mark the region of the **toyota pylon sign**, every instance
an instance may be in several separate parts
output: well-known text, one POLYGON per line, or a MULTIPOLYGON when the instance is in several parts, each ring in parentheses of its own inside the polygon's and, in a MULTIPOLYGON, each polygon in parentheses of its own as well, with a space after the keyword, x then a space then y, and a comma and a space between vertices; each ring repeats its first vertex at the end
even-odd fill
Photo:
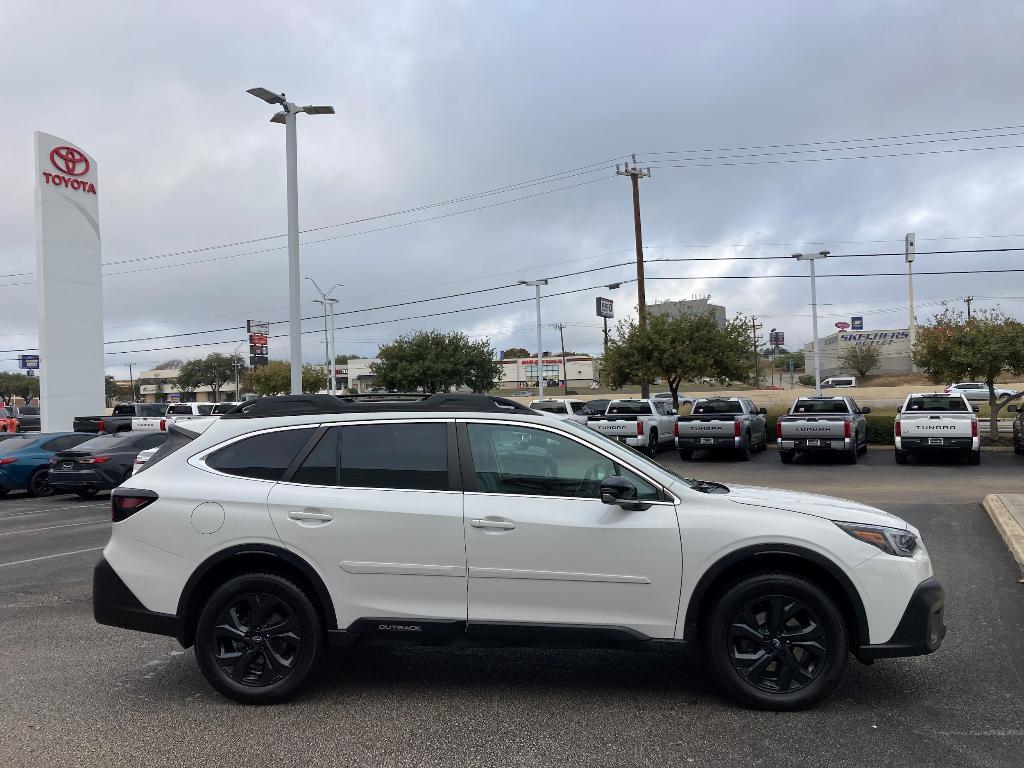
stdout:
POLYGON ((99 186, 96 160, 71 141, 37 131, 34 136, 35 152, 35 210, 37 245, 37 273, 39 358, 46 363, 39 366, 42 432, 71 431, 75 415, 101 413, 105 405, 101 265, 101 243, 98 210, 99 186))

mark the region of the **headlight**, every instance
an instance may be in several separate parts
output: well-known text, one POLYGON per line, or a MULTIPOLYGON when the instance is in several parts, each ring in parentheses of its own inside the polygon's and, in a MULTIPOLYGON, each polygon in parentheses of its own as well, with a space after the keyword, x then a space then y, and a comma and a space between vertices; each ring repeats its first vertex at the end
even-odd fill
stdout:
POLYGON ((918 537, 907 530, 886 527, 836 522, 836 525, 853 537, 872 545, 891 555, 906 557, 912 557, 918 546, 918 537))

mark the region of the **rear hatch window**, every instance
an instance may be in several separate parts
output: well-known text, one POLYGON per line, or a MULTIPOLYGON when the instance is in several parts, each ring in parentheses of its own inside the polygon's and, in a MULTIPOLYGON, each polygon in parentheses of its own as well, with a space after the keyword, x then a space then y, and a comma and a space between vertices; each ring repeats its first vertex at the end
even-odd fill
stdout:
POLYGON ((846 414, 849 412, 845 402, 841 400, 834 401, 828 400, 798 400, 795 405, 793 411, 794 414, 846 414))
POLYGON ((905 410, 909 412, 922 411, 937 411, 956 412, 965 413, 969 411, 966 403, 962 397, 917 397, 915 398, 910 398, 905 410))
POLYGON ((693 415, 720 414, 742 414, 742 409, 741 404, 737 401, 719 400, 696 403, 692 411, 693 415))
POLYGON ((608 415, 651 415, 651 406, 645 402, 619 402, 610 404, 607 411, 608 415))

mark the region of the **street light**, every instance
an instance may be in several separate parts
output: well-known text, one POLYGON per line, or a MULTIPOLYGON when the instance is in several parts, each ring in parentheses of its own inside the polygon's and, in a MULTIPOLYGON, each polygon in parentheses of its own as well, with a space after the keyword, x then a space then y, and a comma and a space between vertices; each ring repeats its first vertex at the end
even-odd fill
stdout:
POLYGON ((300 287, 297 170, 297 152, 296 117, 298 113, 317 114, 335 114, 333 106, 308 106, 300 107, 286 100, 285 93, 277 94, 265 88, 250 88, 247 92, 268 103, 281 106, 282 110, 273 115, 271 122, 284 124, 286 128, 286 147, 289 273, 289 329, 291 356, 291 394, 302 394, 301 372, 302 368, 301 338, 300 287))
POLYGON ((538 381, 538 399, 543 399, 544 386, 543 367, 542 331, 541 308, 541 285, 548 285, 548 279, 532 280, 533 281, 520 280, 519 285, 532 286, 536 287, 536 314, 537 336, 537 345, 538 355, 537 359, 538 381))
POLYGON ((330 395, 337 395, 336 380, 334 338, 335 334, 334 317, 334 307, 339 300, 330 296, 336 288, 342 287, 342 284, 336 284, 325 293, 312 278, 307 276, 305 279, 309 280, 320 294, 322 299, 313 299, 314 303, 320 303, 324 308, 325 338, 325 351, 330 373, 330 395), (330 333, 328 336, 328 306, 330 310, 330 333))
POLYGON ((831 252, 824 250, 814 254, 808 254, 796 253, 792 256, 799 261, 810 261, 812 319, 812 330, 813 334, 812 345, 814 360, 815 396, 820 396, 821 392, 820 385, 820 351, 818 341, 818 334, 816 290, 815 260, 827 258, 831 252))
POLYGON ((235 348, 232 355, 232 362, 234 375, 235 393, 235 402, 240 401, 239 392, 239 364, 240 360, 239 355, 239 349, 246 343, 243 341, 238 344, 235 348))

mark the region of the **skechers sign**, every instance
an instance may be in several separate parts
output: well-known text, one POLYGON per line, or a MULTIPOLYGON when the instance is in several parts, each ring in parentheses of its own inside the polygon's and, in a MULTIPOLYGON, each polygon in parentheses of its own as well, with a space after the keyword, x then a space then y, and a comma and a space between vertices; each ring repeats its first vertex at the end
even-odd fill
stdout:
POLYGON ((41 171, 45 183, 95 195, 97 192, 95 184, 84 179, 77 178, 90 172, 91 164, 87 156, 78 149, 68 146, 59 146, 52 149, 49 154, 50 161, 57 172, 41 171))

